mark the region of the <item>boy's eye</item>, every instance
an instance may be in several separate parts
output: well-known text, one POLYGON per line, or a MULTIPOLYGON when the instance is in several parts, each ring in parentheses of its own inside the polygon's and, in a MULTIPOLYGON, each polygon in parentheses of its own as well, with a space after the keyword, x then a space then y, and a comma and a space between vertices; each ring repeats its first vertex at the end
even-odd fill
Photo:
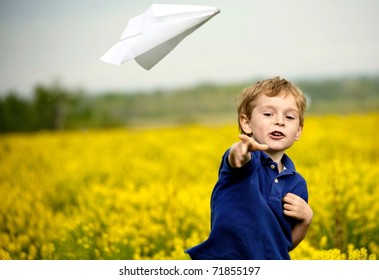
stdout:
POLYGON ((285 117, 289 120, 293 120, 296 118, 294 117, 289 115, 285 117))
POLYGON ((263 113, 264 116, 269 116, 267 117, 274 115, 271 113, 263 113))

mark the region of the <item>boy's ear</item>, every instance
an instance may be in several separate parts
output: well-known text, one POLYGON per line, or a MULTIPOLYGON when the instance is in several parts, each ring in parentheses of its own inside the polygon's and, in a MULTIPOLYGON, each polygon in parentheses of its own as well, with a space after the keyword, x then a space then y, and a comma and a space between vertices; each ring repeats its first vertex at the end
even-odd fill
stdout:
POLYGON ((303 129, 302 125, 301 127, 300 125, 296 134, 295 139, 296 141, 299 140, 303 129))
POLYGON ((245 134, 250 135, 252 134, 252 130, 250 126, 250 120, 245 114, 241 114, 239 118, 240 125, 242 129, 245 134))

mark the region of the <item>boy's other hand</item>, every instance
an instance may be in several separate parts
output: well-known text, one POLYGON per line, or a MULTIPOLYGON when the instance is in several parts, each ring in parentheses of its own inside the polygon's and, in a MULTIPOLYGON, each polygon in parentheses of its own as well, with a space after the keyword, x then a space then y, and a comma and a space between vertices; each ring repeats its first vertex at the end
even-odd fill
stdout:
POLYGON ((299 220, 303 222, 304 224, 309 225, 312 221, 313 216, 313 212, 310 206, 300 197, 292 193, 288 193, 282 198, 283 204, 283 210, 284 214, 288 216, 299 220))
POLYGON ((231 146, 228 158, 230 165, 234 168, 240 168, 250 160, 251 160, 251 156, 249 152, 249 151, 262 150, 266 150, 269 148, 268 145, 262 144, 260 144, 254 140, 255 139, 246 135, 239 135, 239 137, 241 141, 236 143, 231 146))

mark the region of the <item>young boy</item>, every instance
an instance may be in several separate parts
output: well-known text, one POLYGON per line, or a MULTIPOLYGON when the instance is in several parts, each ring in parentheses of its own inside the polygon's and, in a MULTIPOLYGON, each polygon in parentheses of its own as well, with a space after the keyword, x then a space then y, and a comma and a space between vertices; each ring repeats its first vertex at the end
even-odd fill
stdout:
POLYGON ((243 91, 240 97, 238 109, 239 127, 241 132, 240 141, 232 145, 223 156, 219 172, 219 178, 211 195, 211 231, 207 240, 196 246, 186 250, 192 259, 198 260, 203 259, 290 259, 289 251, 293 249, 304 239, 313 217, 313 212, 307 203, 308 195, 306 183, 302 176, 295 171, 295 166, 285 152, 300 136, 303 128, 306 105, 306 100, 301 90, 287 80, 277 77, 259 82, 243 91))

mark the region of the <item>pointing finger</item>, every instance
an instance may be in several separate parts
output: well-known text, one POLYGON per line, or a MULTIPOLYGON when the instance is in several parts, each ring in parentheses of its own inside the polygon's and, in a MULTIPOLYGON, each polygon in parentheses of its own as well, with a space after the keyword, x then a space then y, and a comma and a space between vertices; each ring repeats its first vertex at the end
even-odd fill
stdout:
POLYGON ((243 135, 239 135, 240 140, 247 145, 249 151, 250 150, 252 151, 257 150, 267 150, 269 149, 268 145, 264 144, 261 144, 257 142, 254 138, 241 134, 243 135))

